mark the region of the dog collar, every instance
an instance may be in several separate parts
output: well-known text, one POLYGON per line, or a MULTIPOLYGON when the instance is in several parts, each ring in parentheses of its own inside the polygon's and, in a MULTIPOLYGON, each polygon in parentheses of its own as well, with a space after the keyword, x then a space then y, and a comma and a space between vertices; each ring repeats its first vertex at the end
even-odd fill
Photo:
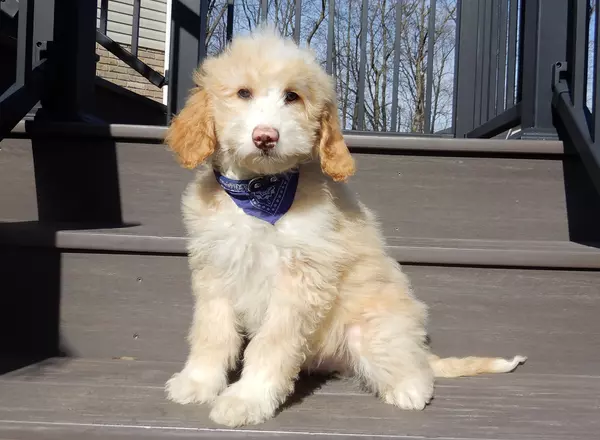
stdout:
POLYGON ((262 176, 247 180, 239 180, 229 179, 216 170, 214 171, 217 181, 238 207, 242 209, 246 214, 268 222, 273 225, 290 209, 294 200, 299 178, 299 170, 295 169, 288 172, 279 174, 262 176))

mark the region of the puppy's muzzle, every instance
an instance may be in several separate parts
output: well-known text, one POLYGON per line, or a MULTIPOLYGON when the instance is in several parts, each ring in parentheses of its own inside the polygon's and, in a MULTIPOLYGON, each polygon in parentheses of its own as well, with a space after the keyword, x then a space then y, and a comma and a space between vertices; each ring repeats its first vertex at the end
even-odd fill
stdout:
POLYGON ((279 138, 279 134, 278 130, 267 126, 260 125, 255 127, 252 133, 252 138, 254 143, 257 148, 263 151, 268 151, 275 147, 279 138))

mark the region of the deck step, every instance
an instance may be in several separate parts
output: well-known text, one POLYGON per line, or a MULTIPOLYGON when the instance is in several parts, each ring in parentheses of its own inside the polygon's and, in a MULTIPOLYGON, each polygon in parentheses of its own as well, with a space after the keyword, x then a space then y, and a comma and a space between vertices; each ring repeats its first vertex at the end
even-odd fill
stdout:
MULTIPOLYGON (((434 239, 459 239, 548 241, 600 241, 600 200, 578 158, 562 154, 531 154, 523 147, 519 153, 493 153, 485 142, 496 142, 502 145, 519 141, 475 141, 471 152, 460 151, 461 141, 439 138, 408 139, 392 137, 381 140, 382 147, 393 140, 401 147, 391 149, 364 148, 355 155, 359 171, 350 181, 350 186, 380 217, 385 236, 426 237, 434 239), (431 142, 445 145, 448 151, 428 151, 431 142), (411 144, 409 149, 400 148, 407 142, 411 144)), ((129 225, 142 225, 151 236, 180 236, 184 233, 180 215, 180 195, 194 174, 180 168, 163 145, 137 141, 118 142, 111 138, 80 137, 59 139, 6 139, 0 143, 0 164, 3 180, 11 184, 0 186, 0 221, 32 221, 43 219, 81 217, 83 212, 90 212, 97 217, 105 215, 129 225), (83 149, 87 152, 84 164, 77 158, 83 149)), ((546 150, 532 145, 530 151, 546 150)), ((366 137, 372 144, 376 137, 366 137)))
MULTIPOLYGON (((77 357, 110 359, 123 356, 146 360, 184 362, 187 350, 186 337, 193 311, 189 269, 186 257, 177 255, 135 254, 93 251, 89 252, 34 248, 4 247, 0 252, 3 294, 0 298, 0 341, 7 352, 25 347, 40 346, 47 352, 60 352, 77 357)), ((563 374, 595 374, 600 364, 600 322, 597 318, 600 300, 600 270, 554 270, 471 267, 451 267, 406 264, 404 268, 412 283, 416 295, 430 306, 429 333, 433 349, 441 355, 496 355, 501 356, 528 355, 535 372, 563 374)))
POLYGON ((181 406, 164 399, 163 384, 180 364, 123 360, 106 361, 55 359, 0 377, 0 395, 12 397, 0 401, 0 436, 21 439, 51 438, 56 439, 95 438, 165 438, 171 435, 200 438, 343 438, 432 439, 554 439, 587 440, 595 437, 600 427, 599 408, 600 376, 580 376, 556 374, 537 374, 526 364, 512 374, 439 381, 433 403, 423 412, 406 412, 382 403, 344 381, 314 377, 301 379, 287 406, 272 420, 264 424, 246 429, 225 429, 211 422, 206 407, 197 405, 181 406))
MULTIPOLYGON (((405 264, 461 265, 470 266, 556 268, 588 269, 600 269, 600 242, 579 243, 564 241, 536 241, 421 238, 393 237, 386 237, 388 253, 398 261, 405 264)), ((145 226, 105 229, 79 229, 83 226, 63 225, 46 225, 35 222, 0 223, 0 245, 33 248, 52 248, 66 251, 113 252, 172 255, 186 255, 186 238, 182 236, 164 236, 148 235, 149 230, 145 226)))

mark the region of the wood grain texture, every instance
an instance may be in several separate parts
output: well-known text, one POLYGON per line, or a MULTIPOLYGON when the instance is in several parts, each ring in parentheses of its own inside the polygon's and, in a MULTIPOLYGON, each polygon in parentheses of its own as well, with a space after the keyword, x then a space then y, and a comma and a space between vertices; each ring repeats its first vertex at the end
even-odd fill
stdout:
MULTIPOLYGON (((421 266, 405 266, 405 270, 411 279, 417 296, 430 306, 430 334, 433 349, 442 355, 488 355, 511 356, 522 353, 531 359, 523 368, 534 373, 597 374, 600 363, 600 322, 597 318, 600 301, 600 272, 525 270, 421 266)), ((64 253, 61 260, 61 337, 65 351, 75 356, 97 358, 134 357, 139 359, 184 362, 187 350, 185 338, 192 314, 192 299, 189 283, 189 271, 185 257, 138 255, 97 255, 64 253)))
MULTIPOLYGON (((356 154, 359 172, 349 183, 363 201, 380 216, 386 236, 482 239, 567 240, 576 234, 578 240, 591 239, 600 234, 594 226, 600 218, 600 202, 589 190, 584 169, 574 158, 552 158, 540 159, 517 157, 472 157, 413 155, 356 154), (565 186, 565 163, 570 170, 569 185, 565 186)), ((180 168, 163 146, 152 144, 118 143, 110 146, 104 141, 95 148, 114 148, 118 168, 118 180, 123 223, 140 224, 148 235, 179 236, 183 233, 179 211, 180 195, 193 174, 180 168)), ((1 142, 0 165, 3 170, 3 178, 12 185, 0 187, 0 204, 3 208, 1 219, 32 220, 37 219, 33 181, 33 167, 29 139, 7 139, 1 142)), ((93 148, 98 141, 87 139, 69 139, 61 142, 61 149, 53 154, 63 154, 66 160, 72 160, 72 153, 85 148, 93 148)), ((58 148, 53 144, 49 143, 47 148, 58 148)))
POLYGON ((107 362, 79 361, 58 361, 34 366, 0 378, 0 395, 14 397, 0 401, 0 435, 16 437, 24 432, 37 439, 48 433, 52 438, 75 438, 74 433, 101 435, 111 438, 183 435, 201 437, 262 438, 287 434, 295 438, 340 436, 349 438, 363 437, 443 439, 592 439, 600 426, 599 409, 600 377, 593 376, 537 375, 517 371, 513 374, 454 380, 445 380, 438 383, 434 402, 424 412, 406 412, 380 402, 343 381, 330 381, 317 388, 308 380, 301 380, 297 387, 296 399, 274 419, 260 426, 236 430, 223 429, 208 420, 206 406, 179 406, 164 399, 163 385, 175 366, 169 363, 117 361, 107 362))

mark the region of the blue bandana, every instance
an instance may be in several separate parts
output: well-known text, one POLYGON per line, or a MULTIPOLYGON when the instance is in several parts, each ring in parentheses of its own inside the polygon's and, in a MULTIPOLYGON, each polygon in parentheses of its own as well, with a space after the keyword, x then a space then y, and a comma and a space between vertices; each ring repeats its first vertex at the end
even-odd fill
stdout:
POLYGON ((215 170, 214 172, 218 182, 231 198, 237 206, 241 208, 246 214, 268 222, 274 225, 291 207, 294 200, 299 178, 299 170, 294 170, 280 174, 257 177, 249 180, 235 180, 227 178, 215 170))

